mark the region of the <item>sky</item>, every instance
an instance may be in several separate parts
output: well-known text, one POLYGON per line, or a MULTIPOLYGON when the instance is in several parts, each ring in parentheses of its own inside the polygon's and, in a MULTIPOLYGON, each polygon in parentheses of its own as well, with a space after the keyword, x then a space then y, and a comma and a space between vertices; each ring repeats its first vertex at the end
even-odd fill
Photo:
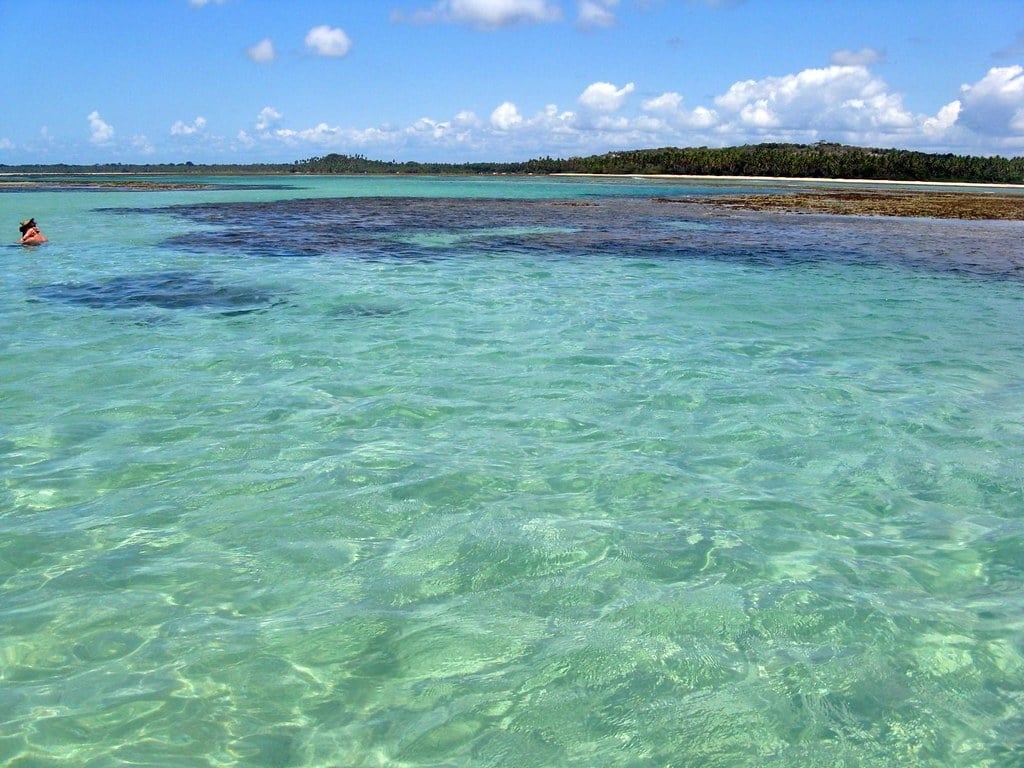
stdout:
POLYGON ((1024 0, 0 0, 0 98, 0 163, 288 163, 334 152, 380 160, 437 162, 516 161, 658 147, 720 147, 766 142, 833 143, 974 155, 1024 156, 1024 0))

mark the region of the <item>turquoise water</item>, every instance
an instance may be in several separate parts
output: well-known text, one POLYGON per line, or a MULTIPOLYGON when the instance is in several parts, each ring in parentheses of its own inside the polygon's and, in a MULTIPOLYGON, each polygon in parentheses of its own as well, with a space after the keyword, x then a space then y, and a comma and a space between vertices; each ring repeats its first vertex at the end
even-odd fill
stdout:
POLYGON ((301 179, 176 192, 54 191, 0 194, 5 222, 36 216, 52 242, 35 250, 1 246, 0 377, 0 765, 13 766, 1020 766, 1024 758, 1024 225, 750 214, 664 200, 729 189, 587 179, 301 179))

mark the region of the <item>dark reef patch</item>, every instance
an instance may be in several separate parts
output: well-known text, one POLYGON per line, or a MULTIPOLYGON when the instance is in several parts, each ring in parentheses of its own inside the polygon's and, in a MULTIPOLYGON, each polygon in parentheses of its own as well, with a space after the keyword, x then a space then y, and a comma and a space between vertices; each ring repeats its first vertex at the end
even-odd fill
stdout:
POLYGON ((246 257, 324 257, 436 260, 440 258, 515 255, 557 258, 707 259, 781 268, 832 263, 849 263, 914 269, 990 279, 1024 280, 1024 254, 1017 222, 962 221, 919 218, 839 216, 821 213, 805 215, 743 210, 710 204, 704 200, 674 200, 626 197, 590 198, 577 205, 571 201, 540 199, 353 197, 184 205, 153 209, 107 209, 119 213, 175 215, 194 223, 201 229, 170 238, 163 245, 184 251, 246 257))
POLYGON ((234 316, 266 309, 274 303, 270 296, 252 287, 225 285, 205 276, 187 272, 157 272, 117 276, 92 282, 58 283, 30 288, 29 293, 36 300, 52 301, 105 310, 131 309, 143 307, 173 310, 208 310, 224 316, 234 316))

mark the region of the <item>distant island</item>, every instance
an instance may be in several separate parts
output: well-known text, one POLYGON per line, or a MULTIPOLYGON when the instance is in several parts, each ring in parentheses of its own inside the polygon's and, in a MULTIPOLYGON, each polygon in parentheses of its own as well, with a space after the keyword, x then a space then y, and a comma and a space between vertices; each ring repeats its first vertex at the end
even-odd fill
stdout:
POLYGON ((997 184, 1024 184, 1024 157, 1006 158, 929 153, 896 149, 864 148, 820 141, 814 144, 769 143, 723 148, 664 148, 609 152, 604 154, 563 159, 544 157, 521 162, 429 163, 370 160, 362 155, 330 154, 282 164, 197 164, 192 162, 163 164, 29 165, 0 165, 0 175, 27 176, 38 174, 266 175, 289 174, 467 175, 545 175, 569 173, 607 175, 654 175, 760 177, 997 184))

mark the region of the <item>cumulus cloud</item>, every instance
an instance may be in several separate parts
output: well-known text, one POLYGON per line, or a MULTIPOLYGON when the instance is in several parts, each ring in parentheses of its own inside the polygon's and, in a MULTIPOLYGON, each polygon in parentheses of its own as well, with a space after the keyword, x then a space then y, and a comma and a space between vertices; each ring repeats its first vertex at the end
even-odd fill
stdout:
POLYGON ((1011 132, 1024 140, 1024 72, 1024 66, 992 67, 983 78, 974 84, 962 86, 960 121, 965 127, 983 135, 996 136, 1011 132))
POLYGON ((561 10, 558 4, 552 0, 439 0, 433 6, 408 14, 392 12, 392 20, 419 23, 445 22, 464 23, 486 29, 497 29, 523 23, 547 23, 561 20, 561 10))
POLYGON ((634 83, 628 83, 619 89, 611 83, 603 82, 597 82, 588 86, 579 97, 579 102, 584 108, 597 112, 607 113, 616 111, 621 108, 628 95, 634 91, 635 87, 634 83))
POLYGON ((330 126, 322 122, 312 128, 300 130, 280 129, 274 131, 275 136, 286 141, 286 143, 293 144, 299 142, 330 145, 336 137, 342 133, 342 129, 330 126))
POLYGON ((187 124, 180 120, 177 121, 171 126, 170 133, 176 136, 189 136, 201 132, 206 126, 206 119, 199 115, 191 124, 187 124))
POLYGON ((826 68, 807 69, 795 74, 737 82, 724 94, 714 99, 718 110, 741 127, 757 130, 771 129, 833 131, 896 130, 908 128, 913 124, 913 116, 903 107, 900 95, 889 92, 884 82, 872 75, 866 67, 834 65, 826 68))
POLYGON ((857 51, 853 51, 848 49, 842 49, 834 52, 830 58, 830 63, 834 65, 843 66, 869 66, 884 61, 884 54, 874 48, 866 47, 857 51))
POLYGON ((456 114, 453 122, 457 125, 467 127, 478 127, 482 124, 480 120, 473 111, 463 110, 456 114))
POLYGON ((961 111, 961 102, 957 100, 942 107, 934 117, 925 118, 922 123, 922 129, 926 135, 932 136, 944 134, 956 125, 961 111))
POLYGON ((255 126, 256 130, 260 132, 264 132, 268 130, 278 123, 284 116, 271 106, 266 106, 258 114, 255 126))
POLYGON ((415 121, 405 132, 416 141, 424 139, 432 143, 443 143, 455 136, 467 137, 469 133, 465 128, 458 126, 454 120, 439 121, 425 117, 415 121))
MULTIPOLYGON (((427 117, 420 118, 402 132, 392 132, 393 137, 400 135, 418 145, 437 146, 465 145, 471 141, 475 131, 479 130, 483 124, 473 111, 461 111, 453 119, 440 121, 427 117)), ((512 113, 505 116, 511 119, 510 127, 515 126, 517 114, 512 104, 512 113)))
POLYGON ((264 38, 263 40, 248 48, 246 52, 248 57, 253 61, 259 63, 265 63, 274 61, 276 57, 276 52, 271 38, 264 38))
POLYGON ((508 102, 504 102, 493 111, 490 117, 490 124, 494 127, 501 131, 507 131, 512 129, 524 122, 515 104, 508 102))
POLYGON ((343 57, 348 54, 352 44, 347 34, 341 28, 333 28, 326 25, 322 25, 311 28, 305 38, 306 47, 317 55, 328 57, 343 57))
POLYGON ((574 126, 574 113, 559 110, 555 105, 549 105, 533 116, 524 116, 513 102, 504 102, 494 109, 487 120, 470 111, 462 111, 446 121, 423 116, 406 127, 387 126, 365 129, 342 129, 329 136, 317 136, 313 131, 265 134, 263 138, 289 142, 317 141, 319 147, 371 147, 380 152, 388 148, 406 151, 420 160, 440 151, 457 151, 463 160, 474 156, 487 160, 530 156, 562 145, 571 146, 579 134, 574 126))
POLYGON ((98 112, 94 110, 87 117, 90 128, 90 141, 95 144, 105 144, 111 142, 115 133, 114 128, 103 120, 98 112))
POLYGON ((14 149, 15 146, 14 143, 7 138, 0 138, 0 150, 7 150, 14 149))
POLYGON ((663 121, 666 127, 685 128, 709 128, 718 122, 718 114, 714 111, 701 106, 689 111, 683 107, 683 99, 680 94, 673 92, 668 92, 642 102, 642 109, 647 114, 663 121))
POLYGON ((592 29, 613 26, 616 22, 616 16, 612 10, 619 0, 578 0, 578 12, 577 25, 584 29, 592 29))
POLYGON ((642 105, 643 109, 648 112, 670 114, 678 112, 684 100, 680 94, 673 92, 667 92, 657 97, 645 100, 642 105))

